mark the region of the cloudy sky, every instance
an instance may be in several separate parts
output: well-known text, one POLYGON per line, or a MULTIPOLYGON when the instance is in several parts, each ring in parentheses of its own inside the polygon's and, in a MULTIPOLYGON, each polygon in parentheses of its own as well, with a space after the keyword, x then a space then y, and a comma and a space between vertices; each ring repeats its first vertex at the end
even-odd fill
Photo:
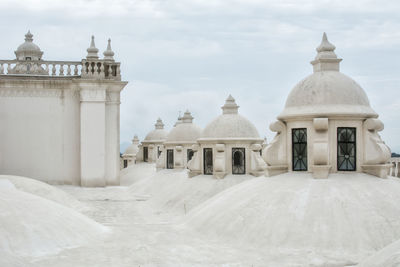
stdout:
POLYGON ((174 124, 179 113, 189 109, 195 118, 194 122, 202 127, 222 112, 220 108, 229 94, 233 95, 241 107, 240 112, 255 124, 261 135, 271 140, 273 136, 268 127, 282 110, 287 96, 293 86, 313 71, 310 62, 315 56, 323 31, 327 32, 329 40, 337 47, 336 53, 342 59, 341 71, 356 80, 367 92, 372 106, 385 124, 385 130, 380 134, 393 151, 400 152, 400 3, 396 0, 390 1, 370 1, 354 0, 350 1, 304 0, 282 1, 254 0, 96 0, 81 1, 29 0, 20 1, 0 0, 1 59, 14 59, 13 52, 23 39, 29 28, 34 35, 34 40, 44 52, 44 59, 55 60, 78 60, 85 57, 92 33, 96 38, 96 44, 101 52, 105 50, 107 39, 111 38, 116 60, 122 62, 122 78, 130 83, 122 92, 121 117, 121 143, 127 144, 136 133, 141 140, 152 129, 157 118, 161 117, 169 130, 174 124))

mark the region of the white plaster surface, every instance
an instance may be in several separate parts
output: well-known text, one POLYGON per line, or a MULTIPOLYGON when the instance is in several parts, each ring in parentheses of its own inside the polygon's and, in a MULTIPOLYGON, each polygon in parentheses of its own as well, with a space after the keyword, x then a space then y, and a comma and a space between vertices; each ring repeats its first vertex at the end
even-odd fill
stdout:
MULTIPOLYGON (((110 228, 112 232, 101 242, 91 241, 78 247, 62 250, 58 254, 36 255, 21 257, 12 252, 1 260, 33 262, 40 267, 69 266, 123 267, 138 266, 281 266, 354 266, 374 253, 400 238, 400 181, 396 178, 381 179, 365 174, 333 174, 327 180, 314 180, 311 174, 289 173, 273 177, 233 176, 221 180, 206 176, 187 177, 187 170, 164 170, 154 173, 154 164, 139 164, 126 168, 123 180, 128 186, 117 186, 101 188, 85 188, 73 186, 57 186, 90 207, 84 214, 110 228)), ((76 227, 86 225, 74 217, 62 224, 74 223, 76 227)), ((65 237, 61 234, 52 234, 54 243, 65 237)), ((48 219, 61 211, 52 211, 43 218, 48 219)), ((10 213, 4 208, 0 208, 0 214, 10 213)), ((79 229, 80 236, 89 234, 79 229)), ((46 237, 50 232, 38 232, 46 237)), ((31 201, 18 207, 28 206, 31 201)), ((10 211, 16 208, 8 205, 10 211)), ((4 196, 1 190, 0 197, 4 196)))
MULTIPOLYGON (((19 190, 56 202, 62 205, 73 209, 79 211, 84 211, 88 209, 88 206, 83 203, 78 201, 74 197, 63 191, 55 187, 39 181, 34 179, 31 179, 26 177, 5 175, 0 175, 0 182, 5 181, 9 181, 13 186, 19 190)), ((3 185, 0 186, 3 187, 3 185)))
POLYGON ((400 240, 398 240, 379 251, 360 263, 358 266, 363 267, 396 267, 400 266, 400 240))
POLYGON ((89 242, 97 242, 108 232, 107 228, 97 223, 91 219, 73 210, 52 201, 18 190, 17 189, 3 188, 0 193, 0 251, 3 252, 23 257, 29 257, 40 256, 57 253, 66 248, 78 247, 89 242))

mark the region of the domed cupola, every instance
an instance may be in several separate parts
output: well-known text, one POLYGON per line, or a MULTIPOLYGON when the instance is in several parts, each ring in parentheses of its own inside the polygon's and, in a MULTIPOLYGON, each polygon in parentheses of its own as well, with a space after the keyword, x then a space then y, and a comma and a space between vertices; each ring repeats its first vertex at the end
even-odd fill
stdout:
POLYGON ((386 161, 390 158, 390 150, 382 140, 378 134, 384 127, 378 116, 371 108, 367 95, 357 83, 347 76, 339 72, 339 65, 340 61, 334 52, 335 46, 330 43, 324 32, 321 44, 317 48, 318 55, 312 63, 315 72, 295 86, 289 95, 283 112, 278 116, 278 120, 270 125, 270 130, 276 132, 276 136, 266 148, 263 156, 267 165, 267 175, 270 176, 289 171, 298 172, 312 172, 314 178, 327 178, 330 173, 345 172, 364 172, 383 178, 387 176, 389 166, 386 161))
POLYGON ((155 129, 146 135, 146 136, 143 142, 161 142, 165 141, 166 137, 168 133, 164 128, 164 125, 161 119, 159 117, 155 125, 155 129))
POLYGON ((136 155, 138 153, 139 149, 139 140, 137 135, 136 134, 132 140, 132 144, 128 147, 127 148, 124 153, 124 155, 136 155))
POLYGON ((335 46, 329 42, 324 32, 321 44, 317 48, 317 56, 312 62, 314 73, 298 83, 292 90, 287 99, 285 107, 283 111, 278 117, 278 119, 286 119, 302 117, 349 117, 374 118, 378 116, 371 107, 367 96, 363 89, 353 80, 339 71, 339 65, 342 59, 337 58, 335 51, 335 46))
POLYGON ((33 35, 32 35, 29 30, 28 32, 25 36, 25 42, 19 46, 15 52, 16 58, 18 60, 41 60, 42 58, 43 53, 37 45, 33 43, 33 35))
POLYGON ((190 112, 186 111, 184 114, 184 116, 179 118, 177 123, 175 127, 171 130, 166 139, 166 143, 194 143, 200 136, 201 132, 201 128, 193 123, 193 118, 190 112))
POLYGON ((219 116, 208 124, 203 131, 201 135, 201 140, 212 140, 219 139, 217 140, 234 139, 260 139, 259 134, 255 126, 247 119, 239 114, 238 113, 239 106, 236 103, 234 98, 230 94, 225 103, 223 107, 222 105, 223 114, 219 116))

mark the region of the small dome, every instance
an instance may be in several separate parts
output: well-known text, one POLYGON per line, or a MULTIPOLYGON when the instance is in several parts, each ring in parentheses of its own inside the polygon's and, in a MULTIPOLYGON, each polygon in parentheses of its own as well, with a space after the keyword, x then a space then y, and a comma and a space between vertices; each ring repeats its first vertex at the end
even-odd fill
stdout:
POLYGON ((242 116, 238 114, 238 107, 233 96, 229 96, 225 104, 222 108, 224 113, 218 117, 208 124, 205 128, 201 135, 201 139, 260 139, 259 134, 256 128, 249 120, 242 116))
POLYGON ((124 153, 124 155, 136 155, 138 153, 139 149, 139 140, 137 136, 138 135, 135 135, 133 141, 132 139, 132 144, 128 147, 127 148, 124 153))
POLYGON ((154 130, 147 134, 143 142, 147 143, 156 142, 161 142, 165 141, 166 137, 168 134, 169 133, 165 130, 164 129, 164 125, 161 119, 159 117, 155 125, 155 130, 154 130))
POLYGON ((166 142, 167 143, 194 143, 200 137, 202 129, 198 126, 193 123, 193 117, 192 117, 190 112, 186 111, 180 121, 180 123, 177 123, 175 127, 171 130, 167 137, 166 142))
POLYGON ((305 116, 311 117, 324 116, 338 116, 377 117, 377 115, 370 106, 368 98, 364 90, 353 80, 349 77, 339 72, 339 63, 342 59, 338 59, 334 52, 335 46, 329 43, 325 33, 321 44, 317 49, 318 53, 315 60, 310 63, 314 66, 314 73, 297 84, 292 90, 287 99, 284 111, 278 117, 278 119, 284 119, 305 116))
POLYGON ((37 45, 33 43, 33 35, 32 35, 29 30, 28 32, 25 36, 25 42, 19 46, 15 52, 15 54, 17 58, 17 60, 41 60, 43 53, 37 45))

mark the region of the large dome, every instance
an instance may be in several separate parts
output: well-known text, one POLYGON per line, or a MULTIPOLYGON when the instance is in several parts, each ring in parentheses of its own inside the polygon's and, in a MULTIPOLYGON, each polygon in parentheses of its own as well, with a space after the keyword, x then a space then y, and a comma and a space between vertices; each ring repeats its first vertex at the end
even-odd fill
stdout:
POLYGON ((229 96, 225 104, 222 108, 223 110, 223 114, 219 116, 207 125, 202 133, 201 138, 202 139, 260 139, 259 134, 256 128, 249 120, 242 116, 238 114, 238 107, 233 96, 229 96))
POLYGON ((285 119, 297 117, 341 116, 350 117, 361 117, 365 118, 378 116, 371 107, 367 96, 363 89, 353 80, 349 77, 339 72, 339 63, 342 59, 338 59, 334 52, 335 46, 329 43, 325 33, 321 45, 317 48, 318 54, 315 60, 310 63, 314 66, 314 73, 297 84, 292 90, 287 99, 284 111, 278 117, 278 119, 285 119))
POLYGON ((167 143, 194 143, 200 137, 202 130, 199 126, 196 125, 192 123, 193 118, 190 113, 187 110, 182 118, 182 122, 176 124, 176 125, 170 132, 167 137, 166 142, 167 143))
POLYGON ((147 134, 143 142, 144 143, 161 142, 165 141, 166 137, 167 137, 168 133, 165 129, 164 131, 164 125, 161 119, 159 118, 157 121, 156 125, 155 123, 155 129, 147 134))

